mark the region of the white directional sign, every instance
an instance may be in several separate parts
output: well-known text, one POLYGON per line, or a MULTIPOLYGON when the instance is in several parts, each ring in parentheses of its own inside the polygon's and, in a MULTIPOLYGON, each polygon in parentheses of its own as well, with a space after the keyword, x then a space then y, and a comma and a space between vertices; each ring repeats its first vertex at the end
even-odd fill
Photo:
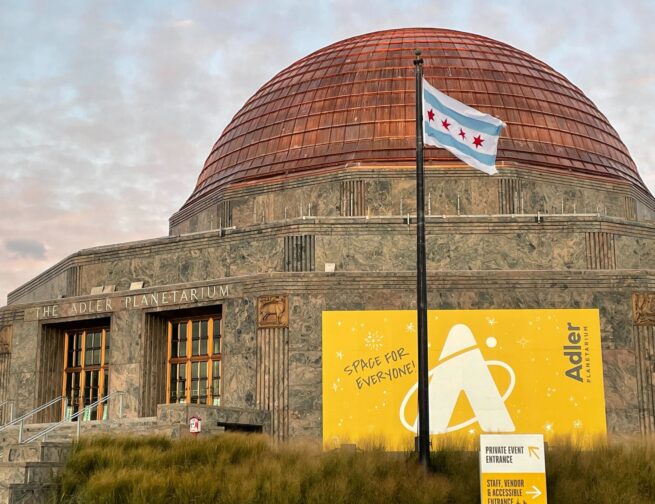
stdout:
POLYGON ((539 434, 491 434, 480 436, 480 464, 481 504, 547 504, 546 490, 545 457, 543 435, 539 434))

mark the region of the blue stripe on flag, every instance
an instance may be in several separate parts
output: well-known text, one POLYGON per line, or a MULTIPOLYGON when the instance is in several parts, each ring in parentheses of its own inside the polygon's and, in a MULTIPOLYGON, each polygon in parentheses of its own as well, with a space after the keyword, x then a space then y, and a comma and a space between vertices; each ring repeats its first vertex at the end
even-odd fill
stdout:
POLYGON ((428 136, 432 137, 437 141, 444 146, 451 147, 477 160, 482 164, 490 166, 490 167, 495 165, 496 155, 485 154, 475 150, 465 144, 459 142, 449 135, 441 132, 431 127, 427 121, 425 121, 425 130, 428 136))
POLYGON ((496 126, 487 122, 475 119, 464 115, 448 107, 439 101, 437 97, 433 95, 426 90, 423 92, 425 101, 441 112, 443 114, 447 115, 455 120, 463 126, 489 135, 498 136, 503 124, 496 126))

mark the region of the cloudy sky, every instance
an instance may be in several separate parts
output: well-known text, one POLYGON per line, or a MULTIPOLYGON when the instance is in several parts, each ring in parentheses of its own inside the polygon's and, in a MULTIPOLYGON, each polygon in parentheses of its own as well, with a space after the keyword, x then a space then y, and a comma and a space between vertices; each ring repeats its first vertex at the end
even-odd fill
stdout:
POLYGON ((542 1, 440 0, 239 1, 235 0, 171 2, 161 0, 135 1, 0 0, 0 305, 5 304, 7 293, 73 252, 83 248, 167 235, 167 219, 188 197, 213 142, 247 98, 278 71, 308 53, 343 38, 386 28, 418 26, 444 27, 483 34, 523 49, 557 69, 583 90, 609 118, 628 147, 652 193, 655 189, 655 32, 655 3, 651 0, 542 1))

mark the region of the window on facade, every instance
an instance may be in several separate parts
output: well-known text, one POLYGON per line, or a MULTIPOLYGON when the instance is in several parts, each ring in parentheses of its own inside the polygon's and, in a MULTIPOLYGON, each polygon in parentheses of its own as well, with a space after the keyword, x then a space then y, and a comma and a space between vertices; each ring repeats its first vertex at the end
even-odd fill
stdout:
POLYGON ((106 407, 101 404, 86 408, 105 396, 108 390, 108 368, 110 352, 110 332, 108 328, 99 328, 75 331, 66 331, 64 335, 65 338, 63 392, 65 398, 63 413, 65 418, 69 417, 75 413, 83 410, 83 420, 93 420, 106 417, 107 411, 106 407))
POLYGON ((221 317, 206 317, 169 321, 168 326, 168 346, 167 403, 186 403, 220 405, 221 345, 221 317))

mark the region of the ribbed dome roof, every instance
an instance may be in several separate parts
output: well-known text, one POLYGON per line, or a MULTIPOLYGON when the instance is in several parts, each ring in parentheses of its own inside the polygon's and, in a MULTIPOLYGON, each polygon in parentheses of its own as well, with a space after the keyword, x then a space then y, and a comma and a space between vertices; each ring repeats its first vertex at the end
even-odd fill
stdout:
MULTIPOLYGON (((608 121, 581 91, 549 66, 531 56, 508 45, 482 36, 442 29, 421 28, 382 31, 346 39, 315 52, 284 69, 258 90, 235 116, 215 144, 198 179, 196 188, 185 206, 207 194, 232 183, 358 163, 393 163, 413 161, 415 156, 414 50, 419 47, 423 52, 425 77, 430 83, 450 96, 501 119, 509 125, 499 143, 498 161, 508 161, 624 180, 646 189, 626 148, 608 121)), ((457 161, 452 155, 443 149, 426 148, 425 163, 457 161)))

